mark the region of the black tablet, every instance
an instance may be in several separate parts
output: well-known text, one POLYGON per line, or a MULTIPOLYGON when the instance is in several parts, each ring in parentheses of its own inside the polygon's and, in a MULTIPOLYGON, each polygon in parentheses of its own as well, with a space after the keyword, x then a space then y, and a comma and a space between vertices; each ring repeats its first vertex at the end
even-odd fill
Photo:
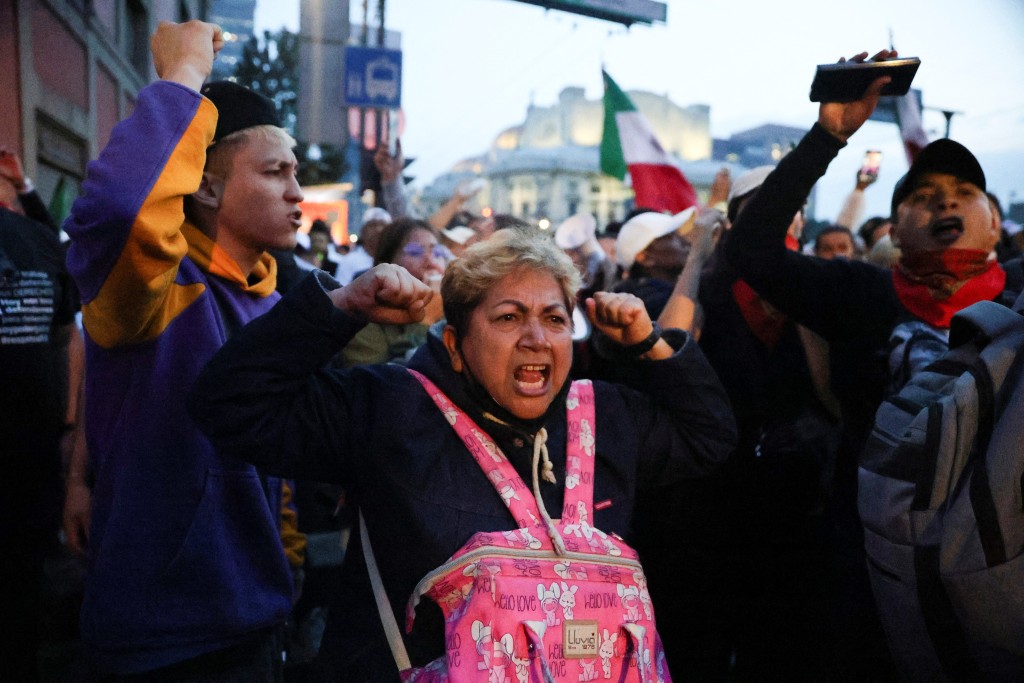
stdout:
POLYGON ((892 76, 891 82, 884 87, 881 93, 884 96, 899 96, 907 93, 920 63, 919 58, 901 58, 883 61, 847 62, 818 65, 810 93, 810 100, 816 102, 850 102, 860 99, 871 83, 877 78, 883 76, 892 76))

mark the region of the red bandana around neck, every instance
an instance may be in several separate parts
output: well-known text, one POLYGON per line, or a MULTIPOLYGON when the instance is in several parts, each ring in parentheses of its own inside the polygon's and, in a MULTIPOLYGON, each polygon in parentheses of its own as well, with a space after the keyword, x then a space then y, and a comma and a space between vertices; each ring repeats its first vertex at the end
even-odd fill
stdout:
POLYGON ((952 249, 934 250, 902 258, 893 272, 893 280, 898 298, 910 312, 924 321, 938 328, 948 328, 953 315, 960 310, 979 301, 994 299, 1005 287, 1006 273, 994 259, 989 259, 989 253, 981 250, 952 249))
MULTIPOLYGON (((771 350, 777 344, 781 336, 787 317, 761 298, 750 285, 741 279, 736 279, 731 288, 734 300, 737 304, 746 323, 756 337, 771 350)), ((800 247, 799 242, 787 233, 786 240, 786 248, 791 251, 799 251, 800 247)))

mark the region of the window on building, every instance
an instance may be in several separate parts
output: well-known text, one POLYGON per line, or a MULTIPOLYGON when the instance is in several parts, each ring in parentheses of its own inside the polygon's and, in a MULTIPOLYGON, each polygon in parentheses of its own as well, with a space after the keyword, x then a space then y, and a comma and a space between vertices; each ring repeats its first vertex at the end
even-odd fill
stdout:
POLYGON ((70 210, 71 202, 79 195, 87 157, 85 141, 47 117, 40 116, 37 122, 37 143, 38 163, 34 179, 38 192, 51 209, 54 218, 59 224, 70 210))
POLYGON ((149 58, 149 41, 150 31, 148 11, 146 4, 141 0, 128 0, 127 4, 126 39, 126 53, 132 64, 139 73, 145 76, 148 72, 149 58))
POLYGON ((192 19, 191 12, 187 0, 179 0, 178 7, 178 22, 183 23, 192 19))

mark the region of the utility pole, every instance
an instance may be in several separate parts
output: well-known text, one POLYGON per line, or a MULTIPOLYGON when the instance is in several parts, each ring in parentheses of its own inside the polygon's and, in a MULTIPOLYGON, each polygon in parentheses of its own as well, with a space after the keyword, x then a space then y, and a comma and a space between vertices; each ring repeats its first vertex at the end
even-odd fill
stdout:
POLYGON ((959 114, 963 114, 963 112, 943 109, 935 107, 923 107, 926 109, 940 112, 944 117, 946 122, 945 127, 945 132, 944 137, 949 139, 951 130, 951 121, 953 116, 959 114))

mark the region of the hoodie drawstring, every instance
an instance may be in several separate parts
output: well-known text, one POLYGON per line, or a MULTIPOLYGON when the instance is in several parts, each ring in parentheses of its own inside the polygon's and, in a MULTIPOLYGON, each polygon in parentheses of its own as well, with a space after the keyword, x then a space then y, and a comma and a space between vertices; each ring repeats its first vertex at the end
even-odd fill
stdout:
POLYGON ((550 538, 557 553, 562 556, 566 555, 567 551, 560 533, 557 530, 545 507, 540 491, 539 484, 540 477, 552 484, 557 483, 546 445, 547 435, 546 429, 542 428, 534 436, 534 452, 532 464, 532 475, 533 493, 550 538), (539 476, 539 466, 543 462, 543 474, 539 476))

